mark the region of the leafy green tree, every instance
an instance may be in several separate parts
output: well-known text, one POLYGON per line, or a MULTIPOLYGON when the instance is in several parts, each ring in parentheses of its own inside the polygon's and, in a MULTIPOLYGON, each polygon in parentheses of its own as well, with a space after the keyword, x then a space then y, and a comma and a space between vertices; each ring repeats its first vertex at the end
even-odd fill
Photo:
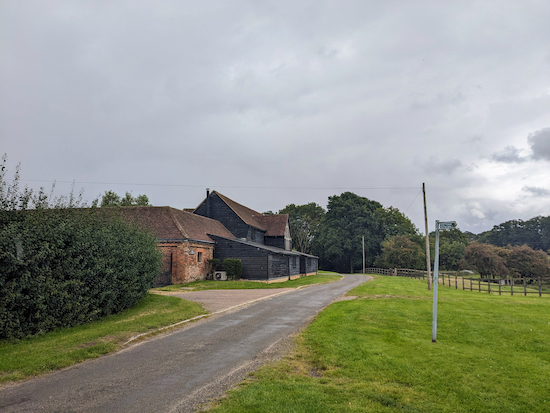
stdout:
POLYGON ((398 268, 421 269, 425 269, 425 254, 421 247, 418 243, 414 242, 406 236, 402 235, 398 235, 387 238, 381 245, 382 252, 377 258, 374 265, 386 268, 398 268))
POLYGON ((439 264, 441 269, 446 270, 451 270, 456 271, 461 269, 462 264, 464 257, 465 251, 467 244, 457 241, 453 241, 449 242, 444 242, 440 244, 439 264))
MULTIPOLYGON (((442 270, 453 270, 455 271, 461 269, 464 257, 465 248, 469 245, 470 241, 469 242, 470 237, 468 233, 464 232, 457 228, 453 228, 449 230, 440 231, 439 265, 442 270)), ((430 256, 432 260, 432 269, 435 256, 435 231, 430 234, 430 256)))
POLYGON ((126 192, 124 197, 120 197, 118 194, 110 190, 105 192, 102 198, 100 206, 103 207, 128 206, 146 206, 150 205, 147 195, 139 195, 134 198, 130 192, 126 192))
POLYGON ((479 241, 492 244, 497 246, 504 247, 508 245, 516 246, 523 245, 527 245, 535 250, 539 249, 545 251, 550 250, 550 216, 537 216, 527 221, 519 220, 510 220, 495 226, 489 231, 480 234, 479 241))
POLYGON ((418 236, 418 232, 413 223, 395 208, 385 208, 379 203, 346 191, 339 196, 329 196, 328 210, 321 222, 318 236, 314 243, 314 250, 320 257, 320 264, 325 268, 344 272, 359 268, 362 264, 362 238, 364 235, 366 264, 370 266, 381 252, 381 245, 387 236, 398 235, 418 236))
POLYGON ((290 204, 279 211, 279 214, 289 214, 289 221, 290 231, 293 243, 293 247, 298 251, 311 254, 313 241, 318 234, 320 224, 322 219, 325 214, 325 210, 314 202, 303 205, 290 204))

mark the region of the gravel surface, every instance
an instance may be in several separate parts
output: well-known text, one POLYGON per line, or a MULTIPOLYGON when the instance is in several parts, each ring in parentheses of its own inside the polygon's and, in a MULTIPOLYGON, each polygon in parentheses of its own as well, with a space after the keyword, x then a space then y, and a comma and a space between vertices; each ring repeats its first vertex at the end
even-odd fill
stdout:
POLYGON ((213 313, 261 299, 280 295, 295 290, 295 288, 282 288, 278 289, 247 289, 209 290, 182 292, 176 292, 162 293, 165 295, 175 296, 184 299, 200 303, 207 311, 213 313))

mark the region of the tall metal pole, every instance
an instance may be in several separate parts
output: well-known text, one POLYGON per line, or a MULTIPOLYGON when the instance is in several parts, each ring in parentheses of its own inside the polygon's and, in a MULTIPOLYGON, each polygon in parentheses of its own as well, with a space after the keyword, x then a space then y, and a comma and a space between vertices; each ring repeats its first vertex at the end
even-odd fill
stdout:
POLYGON ((364 236, 362 236, 362 244, 363 260, 363 274, 365 274, 365 251, 364 236))
POLYGON ((433 304, 433 310, 432 333, 432 342, 436 342, 437 334, 437 311, 438 289, 438 281, 439 259, 439 222, 440 221, 436 220, 435 231, 435 256, 434 265, 433 304))
POLYGON ((426 258, 427 272, 428 286, 428 290, 431 290, 432 279, 431 278, 431 267, 430 250, 429 239, 428 222, 427 211, 426 200, 425 183, 423 183, 422 188, 423 192, 424 206, 425 228, 426 237, 426 258))

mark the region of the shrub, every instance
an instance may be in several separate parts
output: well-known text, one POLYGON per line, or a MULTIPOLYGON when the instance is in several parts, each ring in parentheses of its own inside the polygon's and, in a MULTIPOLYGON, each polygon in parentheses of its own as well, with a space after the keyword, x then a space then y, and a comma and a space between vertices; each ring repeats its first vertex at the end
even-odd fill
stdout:
POLYGON ((115 216, 100 214, 97 208, 63 208, 59 209, 39 209, 23 211, 0 211, 0 338, 20 338, 58 328, 82 324, 128 308, 145 295, 161 267, 161 257, 153 236, 138 228, 127 224, 115 216))
POLYGON ((213 279, 213 275, 217 268, 220 264, 220 260, 215 258, 211 259, 208 259, 207 262, 207 275, 209 279, 213 279))
POLYGON ((227 273, 227 276, 228 280, 236 280, 241 278, 242 274, 242 264, 240 259, 234 259, 228 258, 224 260, 223 265, 224 268, 227 273))

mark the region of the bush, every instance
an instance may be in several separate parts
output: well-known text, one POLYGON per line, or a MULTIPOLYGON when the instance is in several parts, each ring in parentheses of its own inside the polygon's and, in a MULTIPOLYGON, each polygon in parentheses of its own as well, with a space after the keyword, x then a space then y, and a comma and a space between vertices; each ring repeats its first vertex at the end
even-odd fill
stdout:
POLYGON ((223 265, 224 268, 227 273, 227 276, 228 280, 236 280, 241 278, 242 274, 242 264, 240 259, 234 259, 228 258, 224 260, 223 265))
POLYGON ((128 308, 145 295, 161 267, 161 258, 154 237, 145 231, 125 223, 117 217, 99 213, 97 208, 63 208, 59 209, 38 209, 23 211, 0 211, 0 338, 19 338, 49 331, 59 327, 67 327, 85 323, 128 308))
POLYGON ((217 268, 220 264, 220 260, 215 258, 211 259, 208 259, 207 262, 207 273, 208 279, 213 279, 213 275, 217 268))

